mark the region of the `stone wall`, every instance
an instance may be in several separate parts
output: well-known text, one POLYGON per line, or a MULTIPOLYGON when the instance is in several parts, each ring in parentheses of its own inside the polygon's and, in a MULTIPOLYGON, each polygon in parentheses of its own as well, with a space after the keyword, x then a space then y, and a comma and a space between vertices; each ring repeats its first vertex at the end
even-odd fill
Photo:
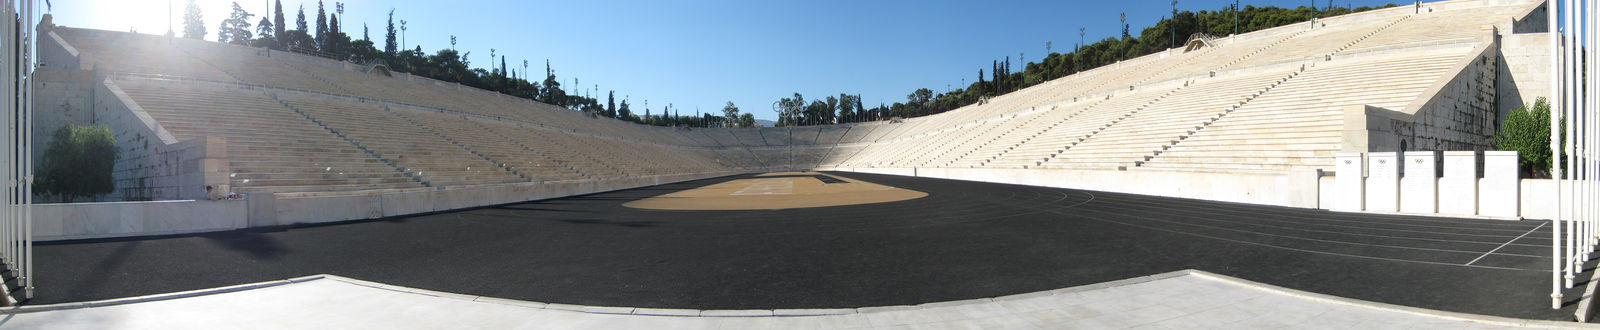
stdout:
POLYGON ((79 62, 79 52, 53 31, 41 29, 41 34, 38 42, 37 51, 38 61, 41 69, 75 70, 80 69, 79 62))
POLYGON ((1343 149, 1348 152, 1422 150, 1488 150, 1492 148, 1494 135, 1498 127, 1497 112, 1495 104, 1498 58, 1492 30, 1486 30, 1484 41, 1450 71, 1456 74, 1436 83, 1404 109, 1395 110, 1358 106, 1347 109, 1345 118, 1346 145, 1343 149))
POLYGON ((1550 96, 1549 66, 1550 38, 1549 32, 1502 35, 1498 54, 1501 60, 1498 66, 1499 73, 1496 86, 1496 107, 1499 113, 1496 123, 1503 121, 1505 114, 1523 105, 1532 105, 1537 98, 1550 96))
POLYGON ((820 170, 827 170, 896 175, 1078 189, 1268 205, 1313 208, 1318 207, 1318 174, 1315 170, 1286 172, 1245 172, 1229 173, 1143 169, 1124 171, 1110 170, 961 168, 829 168, 820 170))
POLYGON ((1531 33, 1542 33, 1548 31, 1548 13, 1546 10, 1547 1, 1540 1, 1539 4, 1531 6, 1527 11, 1513 18, 1511 31, 1516 34, 1531 33))
POLYGON ((32 206, 34 222, 34 236, 36 240, 45 241, 133 236, 179 234, 237 229, 246 227, 246 203, 242 201, 203 201, 186 200, 180 201, 130 202, 50 204, 36 204, 32 206))
POLYGON ((93 72, 73 70, 37 69, 34 73, 32 82, 34 93, 34 117, 32 123, 35 132, 32 146, 35 159, 39 159, 45 149, 53 138, 53 133, 59 128, 66 125, 90 125, 93 121, 91 108, 93 103, 94 91, 98 84, 93 72))
POLYGON ((202 137, 180 142, 169 133, 111 80, 106 78, 95 89, 91 125, 105 125, 111 129, 119 154, 114 169, 115 191, 100 200, 118 201, 205 199, 205 185, 212 185, 219 191, 230 191, 226 176, 229 172, 226 156, 226 140, 221 137, 202 137))
POLYGON ((545 183, 521 183, 475 186, 466 188, 405 192, 334 195, 287 194, 284 198, 273 194, 253 194, 245 200, 223 201, 188 200, 98 203, 40 204, 34 206, 35 238, 41 241, 179 234, 231 230, 245 228, 346 221, 399 216, 565 197, 734 175, 741 172, 711 172, 605 180, 591 180, 545 183))

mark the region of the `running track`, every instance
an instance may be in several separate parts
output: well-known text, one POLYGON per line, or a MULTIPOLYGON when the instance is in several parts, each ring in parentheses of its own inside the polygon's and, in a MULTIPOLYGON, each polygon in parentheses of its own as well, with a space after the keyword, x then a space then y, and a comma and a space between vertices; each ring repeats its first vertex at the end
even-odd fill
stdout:
POLYGON ((1357 214, 1064 189, 853 173, 833 174, 930 193, 927 198, 891 203, 773 211, 665 211, 624 208, 620 203, 749 176, 713 179, 552 200, 332 225, 270 228, 185 236, 50 243, 36 248, 38 297, 27 304, 85 301, 216 287, 325 273, 397 285, 460 293, 566 304, 701 309, 839 308, 913 304, 1033 292, 1193 268, 1291 288, 1373 301, 1459 312, 1542 319, 1569 319, 1576 292, 1569 289, 1567 309, 1548 309, 1549 227, 1546 221, 1505 221, 1357 214))

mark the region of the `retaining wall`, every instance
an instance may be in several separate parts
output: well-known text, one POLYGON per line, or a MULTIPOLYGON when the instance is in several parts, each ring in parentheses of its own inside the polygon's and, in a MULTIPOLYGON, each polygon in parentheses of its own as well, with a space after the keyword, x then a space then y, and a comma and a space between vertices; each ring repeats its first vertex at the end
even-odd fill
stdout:
POLYGON ((1316 170, 1286 173, 1233 173, 1186 171, 1148 170, 1142 169, 1125 171, 1107 170, 1027 169, 943 168, 835 168, 830 170, 923 177, 1091 190, 1256 204, 1315 208, 1317 204, 1318 176, 1316 170))
POLYGON ((170 201, 51 204, 36 204, 32 206, 35 239, 41 241, 175 234, 239 229, 246 227, 246 203, 242 201, 213 201, 176 200, 170 201))
POLYGON ((564 197, 734 175, 741 172, 717 172, 617 179, 600 181, 581 181, 550 183, 515 183, 440 190, 308 197, 279 197, 275 194, 256 194, 245 200, 225 201, 188 200, 133 202, 52 204, 35 204, 34 209, 35 238, 40 241, 177 234, 232 230, 242 228, 371 219, 564 197))

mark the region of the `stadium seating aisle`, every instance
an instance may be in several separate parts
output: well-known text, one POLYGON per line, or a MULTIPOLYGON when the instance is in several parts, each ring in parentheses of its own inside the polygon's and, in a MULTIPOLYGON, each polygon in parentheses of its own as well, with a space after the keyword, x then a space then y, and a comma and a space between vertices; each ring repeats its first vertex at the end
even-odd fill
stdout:
POLYGON ((1507 13, 1516 12, 1521 5, 1512 6, 1489 6, 1460 9, 1435 11, 1418 14, 1396 26, 1372 37, 1342 52, 1353 53, 1442 45, 1450 45, 1475 42, 1489 33, 1483 29, 1506 18, 1507 13))
POLYGON ((506 168, 536 181, 551 181, 578 180, 586 178, 579 170, 545 156, 542 152, 524 147, 503 136, 494 133, 463 115, 449 115, 435 112, 402 110, 390 108, 395 114, 427 128, 450 140, 497 161, 506 168))
POLYGON ((1103 131, 1065 150, 1052 160, 1052 167, 1066 167, 1115 169, 1119 166, 1133 166, 1156 151, 1201 128, 1213 118, 1225 112, 1228 108, 1240 105, 1257 93, 1289 77, 1289 71, 1268 71, 1199 80, 1194 84, 1174 91, 1153 103, 1145 105, 1127 117, 1117 121, 1103 131))

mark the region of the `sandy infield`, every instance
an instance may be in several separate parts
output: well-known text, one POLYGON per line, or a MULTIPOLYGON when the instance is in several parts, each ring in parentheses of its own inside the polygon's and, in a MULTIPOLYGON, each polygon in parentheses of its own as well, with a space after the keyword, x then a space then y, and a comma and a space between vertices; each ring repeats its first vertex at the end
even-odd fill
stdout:
POLYGON ((708 186, 627 202, 623 206, 640 209, 671 210, 771 210, 879 203, 909 200, 924 197, 928 193, 866 182, 845 177, 815 172, 778 172, 758 175, 758 178, 734 180, 708 186), (818 177, 833 178, 835 183, 828 183, 818 177))

